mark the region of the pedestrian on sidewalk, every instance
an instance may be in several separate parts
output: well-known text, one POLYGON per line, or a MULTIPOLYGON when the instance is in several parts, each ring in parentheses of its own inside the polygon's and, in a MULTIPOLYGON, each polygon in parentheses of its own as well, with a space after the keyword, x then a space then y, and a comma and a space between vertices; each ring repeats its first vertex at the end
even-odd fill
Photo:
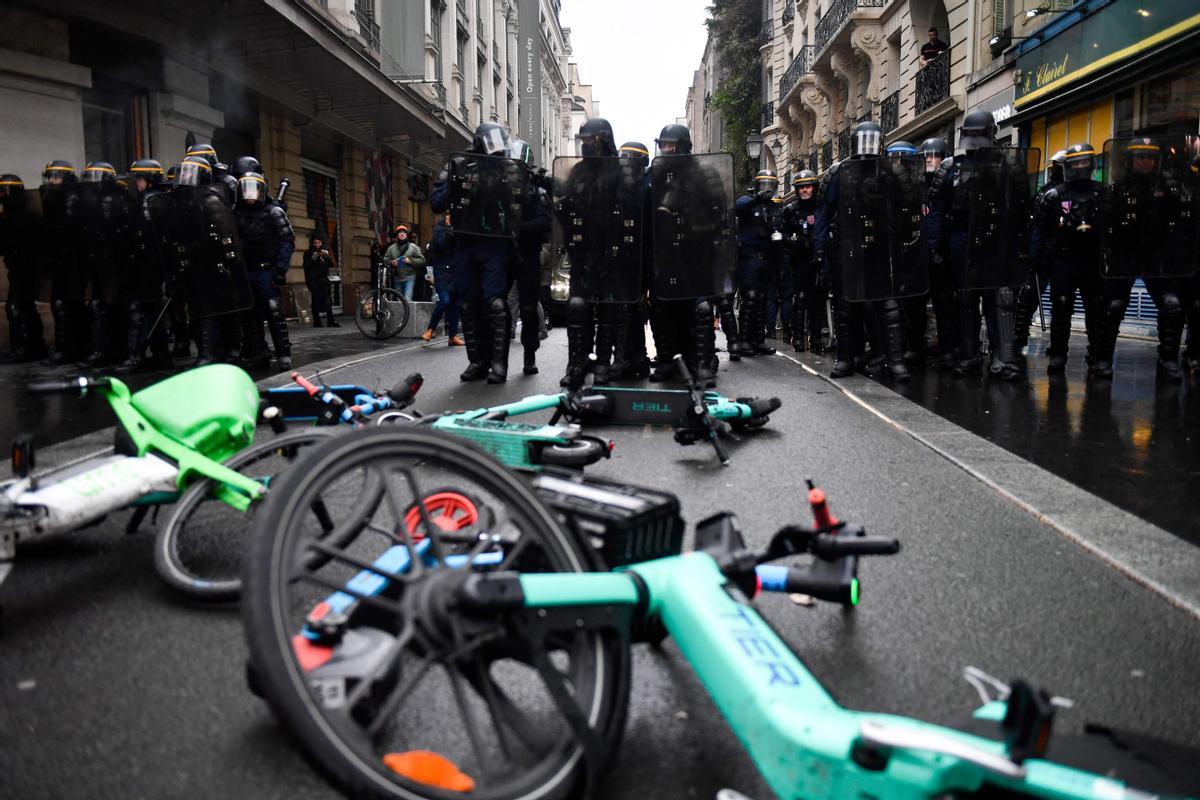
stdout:
POLYGON ((444 314, 446 321, 446 331, 449 338, 448 346, 464 346, 464 341, 458 334, 460 311, 460 299, 455 287, 450 255, 452 247, 452 233, 448 214, 434 226, 432 241, 428 247, 428 270, 426 279, 432 284, 436 292, 437 299, 428 328, 420 337, 426 341, 431 341, 444 314))
POLYGON ((303 265, 305 281, 311 295, 311 305, 314 328, 322 327, 321 315, 325 315, 329 327, 341 327, 333 315, 329 283, 330 272, 337 268, 336 260, 330 251, 326 249, 323 237, 315 234, 311 239, 309 248, 304 255, 303 265))
POLYGON ((392 285, 394 289, 404 295, 406 300, 413 301, 413 289, 417 272, 426 266, 426 259, 419 246, 409 240, 409 228, 402 224, 395 227, 395 239, 384 254, 385 261, 392 271, 392 285))

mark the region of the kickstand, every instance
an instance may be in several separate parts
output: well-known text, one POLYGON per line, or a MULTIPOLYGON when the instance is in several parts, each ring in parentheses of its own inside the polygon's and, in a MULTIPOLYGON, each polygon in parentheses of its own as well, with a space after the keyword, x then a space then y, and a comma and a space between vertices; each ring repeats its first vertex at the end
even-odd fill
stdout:
POLYGON ((140 525, 146 516, 149 510, 149 506, 144 505, 136 507, 125 529, 125 533, 129 535, 137 533, 140 525))

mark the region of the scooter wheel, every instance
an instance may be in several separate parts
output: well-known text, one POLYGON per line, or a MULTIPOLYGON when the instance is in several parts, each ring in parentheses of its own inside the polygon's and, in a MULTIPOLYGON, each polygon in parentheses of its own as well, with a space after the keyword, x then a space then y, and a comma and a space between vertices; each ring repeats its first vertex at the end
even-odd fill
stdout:
POLYGON ((609 457, 610 453, 610 448, 607 442, 591 437, 579 437, 565 444, 551 444, 542 448, 538 455, 540 463, 546 465, 573 468, 581 468, 595 463, 601 459, 609 457))

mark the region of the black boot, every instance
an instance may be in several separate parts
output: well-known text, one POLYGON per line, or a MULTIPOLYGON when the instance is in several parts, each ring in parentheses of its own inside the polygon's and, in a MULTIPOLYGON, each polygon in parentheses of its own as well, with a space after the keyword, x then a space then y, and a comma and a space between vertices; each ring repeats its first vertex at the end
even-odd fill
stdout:
POLYGON ((939 367, 951 371, 957 364, 957 349, 960 342, 958 312, 953 293, 940 288, 932 294, 939 351, 939 367))
POLYGON ((611 363, 617 338, 616 322, 614 320, 614 308, 607 303, 597 308, 594 343, 595 351, 595 360, 592 364, 593 380, 593 385, 600 386, 608 386, 611 382, 611 363))
POLYGON ((831 378, 843 378, 854 374, 859 353, 858 344, 860 333, 854 329, 859 322, 849 308, 849 304, 839 300, 835 311, 836 343, 836 353, 835 362, 830 373, 831 378))
POLYGON ((877 309, 881 331, 881 343, 884 349, 884 355, 887 369, 893 379, 899 382, 907 382, 911 377, 905 362, 904 333, 904 323, 903 316, 899 303, 895 300, 884 300, 879 303, 877 309))
POLYGON ((108 305, 98 300, 92 300, 90 304, 92 335, 92 352, 77 363, 82 368, 93 368, 108 363, 111 332, 111 320, 108 305))
POLYGON ((775 348, 765 345, 766 321, 766 305, 767 297, 766 293, 758 290, 750 290, 743 303, 751 306, 751 320, 752 328, 749 334, 744 334, 748 340, 754 355, 772 355, 776 353, 775 348))
POLYGON ((738 326, 737 355, 744 357, 753 357, 757 354, 753 346, 754 334, 753 328, 755 323, 754 314, 754 308, 751 298, 751 292, 744 290, 741 294, 741 304, 738 314, 738 326))
MULTIPOLYGON (((461 304, 461 328, 468 360, 468 367, 460 375, 460 380, 465 382, 480 380, 486 377, 490 368, 490 363, 485 357, 486 352, 483 339, 485 332, 480 325, 480 307, 476 304, 466 301, 461 304)), ((490 330, 486 334, 490 336, 490 330)))
POLYGON ((978 374, 983 366, 980 354, 980 327, 982 319, 979 305, 980 299, 977 292, 969 290, 959 291, 957 299, 960 341, 958 359, 954 368, 954 374, 961 376, 968 376, 978 374))
POLYGON ((216 359, 216 352, 219 330, 218 321, 214 318, 199 319, 196 324, 195 337, 197 349, 196 367, 203 366, 214 363, 216 359))
POLYGON ((146 361, 144 355, 146 347, 146 317, 140 303, 135 302, 130 304, 128 311, 127 356, 123 361, 115 366, 114 370, 119 374, 126 374, 139 371, 145 368, 146 361))
POLYGON ((997 289, 989 300, 988 317, 989 326, 993 329, 994 346, 991 353, 990 375, 1001 380, 1012 381, 1021 378, 1022 369, 1017 362, 1014 341, 1014 331, 1016 323, 1016 306, 1014 292, 1008 286, 997 289))
POLYGON ((519 313, 521 320, 521 342, 523 349, 523 374, 532 375, 539 373, 536 363, 536 353, 540 346, 538 306, 536 304, 520 306, 519 313))
POLYGON ((283 314, 281 301, 277 298, 270 298, 268 302, 268 317, 267 321, 269 334, 275 351, 275 356, 279 371, 291 370, 292 364, 290 342, 287 324, 283 314))
POLYGON ((1018 350, 1027 346, 1033 322, 1033 318, 1040 303, 1040 298, 1037 291, 1037 284, 1032 274, 1020 286, 1016 300, 1016 312, 1014 332, 1014 347, 1018 350))
POLYGON ((1125 303, 1124 299, 1114 298, 1101 298, 1096 304, 1098 309, 1096 315, 1100 324, 1094 344, 1090 337, 1088 357, 1089 378, 1107 380, 1113 377, 1113 361, 1120 323, 1124 315, 1125 303))
POLYGON ((1183 375, 1179 361, 1179 357, 1184 321, 1184 310, 1178 293, 1172 289, 1160 294, 1156 299, 1158 307, 1158 329, 1159 337, 1157 375, 1165 381, 1174 383, 1182 381, 1183 375))
POLYGON ((73 325, 78 322, 78 318, 72 305, 62 300, 54 300, 51 306, 55 326, 53 346, 44 363, 48 365, 58 365, 67 363, 74 360, 73 343, 74 336, 73 325))
POLYGON ((567 312, 568 364, 565 372, 560 381, 560 387, 582 387, 589 368, 588 359, 592 345, 590 333, 592 322, 591 308, 582 297, 573 297, 568 301, 567 312))
POLYGON ((337 328, 342 327, 336 318, 330 310, 326 316, 326 325, 331 328, 337 328))
POLYGON ((730 361, 740 361, 742 354, 739 327, 733 301, 733 295, 722 295, 717 298, 717 311, 720 321, 720 325, 726 341, 726 347, 730 361))
POLYGON ((507 378, 510 343, 509 332, 510 324, 510 310, 504 297, 495 297, 489 302, 488 320, 490 325, 492 350, 490 370, 486 378, 488 384, 497 384, 506 382, 507 378))
POLYGON ((1074 295, 1068 296, 1062 293, 1052 292, 1051 299, 1050 341, 1047 350, 1047 373, 1052 374, 1064 373, 1068 358, 1069 343, 1074 305, 1074 295))
POLYGON ((613 358, 610 374, 612 379, 619 380, 628 376, 630 365, 628 359, 629 338, 630 332, 629 325, 631 316, 631 305, 622 303, 614 306, 611 312, 614 318, 614 333, 613 358))
POLYGON ((807 350, 805 339, 807 330, 807 299, 804 293, 798 293, 793 303, 792 330, 792 343, 795 352, 803 352, 807 350))
POLYGON ((707 300, 696 302, 692 310, 692 330, 693 364, 691 368, 696 378, 704 388, 712 388, 716 386, 716 377, 712 366, 715 360, 715 332, 712 324, 713 316, 712 306, 707 300))

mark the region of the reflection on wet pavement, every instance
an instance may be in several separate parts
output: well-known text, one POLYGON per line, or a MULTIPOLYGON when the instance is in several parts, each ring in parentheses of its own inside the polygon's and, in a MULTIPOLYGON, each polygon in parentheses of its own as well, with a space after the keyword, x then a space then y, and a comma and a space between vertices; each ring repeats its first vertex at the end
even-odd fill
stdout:
MULTIPOLYGON (((37 447, 44 447, 111 426, 116 423, 109 407, 101 397, 80 398, 61 395, 35 396, 28 393, 26 387, 30 381, 65 378, 81 374, 107 374, 104 369, 82 370, 74 365, 50 367, 35 363, 0 366, 0 403, 10 411, 0 416, 0 443, 7 445, 16 434, 33 434, 37 447)), ((412 344, 413 340, 395 338, 385 343, 368 339, 355 328, 352 320, 344 318, 340 328, 312 328, 291 324, 290 329, 294 366, 298 368, 327 359, 366 353, 412 344)), ((193 365, 194 358, 179 362, 177 370, 147 372, 118 377, 135 391, 193 365)), ((256 381, 279 372, 273 365, 263 369, 248 370, 256 381)))
POLYGON ((972 432, 1194 544, 1200 544, 1200 378, 1179 385, 1156 381, 1155 343, 1121 338, 1117 347, 1113 381, 1088 381, 1083 358, 1087 343, 1082 336, 1073 336, 1070 361, 1065 376, 1046 375, 1045 338, 1031 337, 1028 358, 1028 381, 1011 384, 980 378, 964 379, 930 368, 906 385, 893 386, 897 392, 972 432))

